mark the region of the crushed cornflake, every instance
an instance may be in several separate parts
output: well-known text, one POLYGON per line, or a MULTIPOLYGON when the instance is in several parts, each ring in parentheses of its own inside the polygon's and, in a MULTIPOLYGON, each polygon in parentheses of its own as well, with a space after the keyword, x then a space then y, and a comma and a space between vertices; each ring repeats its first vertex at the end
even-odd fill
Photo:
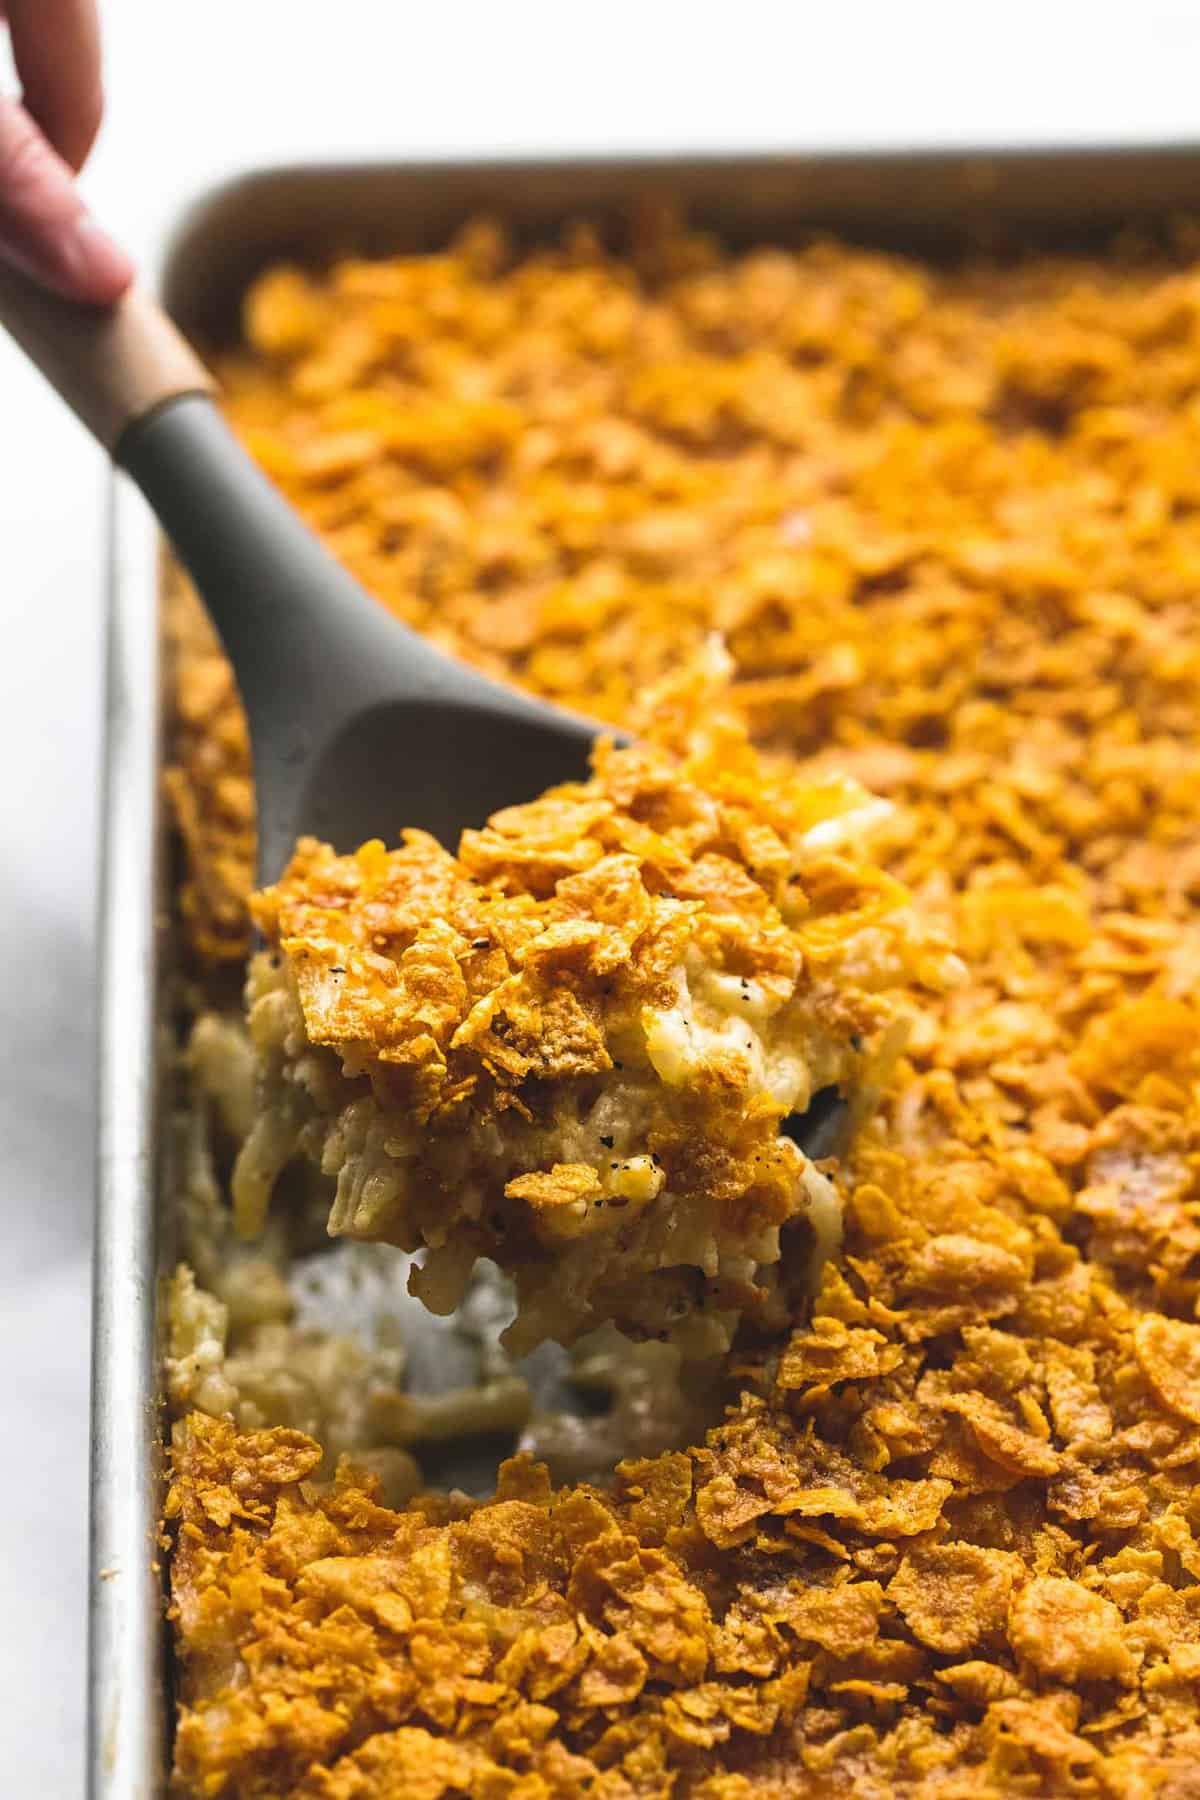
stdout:
MULTIPOLYGON (((1200 1757, 1200 1105, 1200 615, 1200 289, 1193 232, 1163 250, 1123 242, 1105 260, 1045 256, 940 269, 826 243, 737 255, 668 228, 618 260, 578 229, 556 250, 515 258, 499 232, 480 226, 440 257, 271 274, 253 291, 248 354, 225 371, 235 423, 284 488, 384 603, 488 670, 613 719, 718 628, 735 662, 734 694, 757 739, 891 799, 885 865, 962 947, 969 980, 921 1002, 908 1041, 838 1183, 846 1236, 806 1319, 737 1353, 743 1397, 702 1444, 619 1468, 612 1490, 554 1489, 528 1462, 508 1465, 491 1503, 425 1497, 391 1513, 347 1467, 333 1488, 314 1483, 322 1449, 294 1431, 245 1434, 196 1414, 180 1435, 169 1515, 182 1704, 175 1755, 181 1793, 244 1795, 780 1800, 800 1792, 988 1800, 1024 1793, 1118 1800, 1194 1793, 1200 1757)), ((245 951, 248 761, 227 675, 195 676, 175 787, 192 854, 187 903, 201 949, 245 951)))

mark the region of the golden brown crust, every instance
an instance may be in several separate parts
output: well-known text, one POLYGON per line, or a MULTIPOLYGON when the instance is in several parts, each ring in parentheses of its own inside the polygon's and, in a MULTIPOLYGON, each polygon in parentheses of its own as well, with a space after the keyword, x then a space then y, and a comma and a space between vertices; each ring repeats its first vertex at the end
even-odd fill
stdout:
MULTIPOLYGON (((1197 316, 1194 236, 1169 258, 1049 259, 940 271, 833 246, 724 259, 680 245, 636 279, 617 263, 525 264, 498 279, 461 257, 264 290, 260 359, 234 407, 297 498, 378 593, 488 667, 621 719, 630 693, 716 620, 726 632, 755 731, 848 770, 897 802, 888 863, 961 943, 970 982, 922 1009, 880 1122, 847 1176, 846 1254, 772 1368, 738 1364, 747 1399, 706 1447, 644 1465, 601 1504, 642 1549, 660 1551, 710 1608, 704 1672, 576 1716, 534 1683, 578 1638, 542 1631, 527 1589, 530 1668, 478 1711, 407 1720, 313 1766, 286 1711, 273 1710, 267 1659, 240 1691, 244 1732, 263 1742, 269 1718, 315 1794, 407 1792, 418 1770, 448 1800, 454 1784, 527 1796, 664 1794, 674 1772, 673 1800, 786 1800, 796 1793, 955 1800, 1070 1794, 1089 1800, 1187 1800, 1200 1762, 1196 1339, 1200 1302, 1197 897, 1200 891, 1197 316), (363 326, 388 300, 410 308, 404 378, 446 394, 485 318, 541 378, 517 390, 534 449, 427 477, 412 452, 332 446, 323 472, 305 466, 334 428, 338 379, 362 413, 377 383, 363 326), (525 1702, 553 1712, 541 1749, 488 1735, 505 1708, 525 1702), (760 1734, 766 1687, 785 1674, 808 1685, 791 1712, 760 1734), (489 491, 538 499, 483 520, 473 500, 489 491), (665 1718, 685 1692, 687 1728, 712 1739, 687 1749, 665 1718), (585 352, 578 336, 582 292, 604 316, 585 352)), ((256 1793, 244 1741, 208 1742, 219 1685, 194 1679, 183 1719, 188 1792, 256 1793)), ((227 1549, 206 1524, 184 1584, 227 1585, 227 1549)), ((271 1620, 238 1617, 236 1642, 250 1652, 271 1620)), ((508 1654, 510 1614, 484 1623, 491 1649, 508 1654)), ((628 1681, 624 1652, 599 1647, 608 1682, 628 1681)), ((227 1443, 217 1465, 232 1473, 249 1452, 227 1443)), ((504 1511, 481 1508, 478 1530, 500 1533, 504 1511)), ((263 1557, 261 1525, 243 1554, 263 1557)))
POLYGON ((466 1509, 434 1499, 388 1514, 348 1477, 331 1493, 300 1487, 320 1452, 290 1432, 238 1438, 230 1427, 194 1414, 179 1439, 169 1516, 180 1519, 173 1592, 184 1655, 185 1705, 176 1756, 185 1791, 359 1795, 408 1791, 420 1768, 433 1796, 519 1792, 547 1796, 784 1795, 801 1779, 832 1795, 1183 1794, 1199 1741, 1195 1696, 1200 1657, 1192 1388, 1165 1395, 1139 1366, 1151 1314, 1123 1301, 1107 1277, 1010 1214, 994 1158, 947 1147, 948 1167, 916 1179, 895 1151, 865 1151, 852 1204, 850 1277, 830 1269, 812 1322, 751 1376, 741 1402, 700 1449, 621 1466, 611 1495, 583 1487, 554 1493, 530 1463, 507 1465, 495 1501, 466 1509), (962 1235, 945 1231, 950 1190, 988 1276, 963 1285, 962 1235), (920 1300, 953 1283, 957 1325, 920 1300), (1010 1326, 1033 1302, 1059 1337, 1010 1326))
MULTIPOLYGON (((756 735, 799 755, 857 752, 865 786, 941 803, 924 823, 924 863, 937 867, 956 832, 964 866, 1019 858, 1043 881, 1086 841, 1090 863, 1135 895, 1167 839, 1149 820, 1149 797, 1170 816, 1196 765, 1188 734, 1196 527, 1192 238, 1170 251, 933 267, 828 242, 732 255, 667 221, 637 234, 632 257, 609 254, 586 227, 567 230, 562 245, 515 257, 494 225, 478 224, 443 254, 369 263, 348 258, 322 274, 273 270, 251 292, 244 315, 248 347, 219 366, 228 413, 247 444, 335 552, 388 608, 486 671, 623 726, 640 696, 721 631, 737 667, 735 692, 756 735), (1139 747, 1118 700, 1128 693, 1147 722, 1139 747), (930 786, 930 756, 947 748, 955 768, 930 786), (960 788, 986 767, 989 792, 960 788)), ((197 939, 209 954, 243 955, 250 945, 244 906, 253 879, 248 748, 231 682, 215 675, 208 726, 181 736, 173 793, 193 846, 188 904, 197 939)), ((194 605, 180 604, 189 636, 207 630, 194 605)))
POLYGON ((184 864, 178 899, 188 944, 204 964, 219 966, 244 960, 248 946, 248 910, 255 860, 255 813, 248 738, 235 680, 208 618, 194 592, 176 568, 167 571, 164 613, 168 671, 172 693, 171 760, 164 777, 167 800, 183 844, 184 864))
MULTIPOLYGON (((720 662, 674 684, 658 730, 688 738, 690 749, 598 747, 593 778, 498 813, 483 830, 465 832, 455 858, 415 831, 393 852, 374 842, 347 857, 306 839, 280 883, 253 902, 267 948, 252 970, 250 1023, 264 1070, 261 1118, 238 1161, 233 1194, 247 1229, 256 1229, 272 1172, 294 1145, 337 1180, 330 1230, 430 1250, 413 1286, 438 1312, 452 1310, 476 1256, 490 1256, 516 1278, 519 1314, 509 1340, 529 1347, 548 1335, 566 1343, 610 1317, 632 1335, 671 1338, 693 1356, 726 1348, 739 1315, 764 1313, 760 1268, 779 1262, 781 1229, 811 1216, 808 1243, 826 1253, 833 1193, 779 1126, 823 1089, 856 1087, 887 1008, 876 990, 940 964, 903 908, 904 892, 855 848, 877 818, 879 803, 839 778, 812 782, 758 756, 738 724, 722 718, 720 662)), ((796 1239, 790 1261, 800 1274, 809 1258, 796 1239)))

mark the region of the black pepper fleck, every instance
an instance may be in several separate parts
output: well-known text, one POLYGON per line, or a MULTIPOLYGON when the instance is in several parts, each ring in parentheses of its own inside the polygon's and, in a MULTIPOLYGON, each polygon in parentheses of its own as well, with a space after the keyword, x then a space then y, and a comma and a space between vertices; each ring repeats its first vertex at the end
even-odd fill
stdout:
POLYGON ((604 1147, 611 1149, 614 1143, 614 1136, 601 1133, 600 1140, 599 1140, 604 1147))

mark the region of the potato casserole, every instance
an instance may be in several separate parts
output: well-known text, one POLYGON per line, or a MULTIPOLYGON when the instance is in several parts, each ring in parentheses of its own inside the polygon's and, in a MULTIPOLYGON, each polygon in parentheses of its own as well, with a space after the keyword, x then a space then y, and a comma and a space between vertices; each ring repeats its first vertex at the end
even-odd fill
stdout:
POLYGON ((1176 1800, 1200 1793, 1200 247, 1189 228, 1085 256, 981 256, 938 267, 833 242, 731 251, 655 207, 616 248, 584 222, 532 250, 479 220, 441 254, 267 272, 247 295, 244 346, 222 366, 228 414, 265 468, 381 603, 481 669, 640 734, 633 749, 598 748, 592 780, 524 801, 445 848, 418 834, 346 857, 306 840, 280 883, 251 900, 255 824, 248 747, 231 676, 190 593, 176 584, 168 607, 177 718, 169 791, 184 850, 179 910, 191 957, 174 1166, 186 1255, 171 1288, 172 1483, 166 1506, 178 1704, 173 1783, 178 1795, 329 1800, 781 1800, 798 1794, 988 1800, 1016 1794, 1176 1800), (477 1333, 477 1372, 452 1394, 422 1394, 388 1303, 405 1270, 417 1295, 477 1333), (306 1268, 326 1226, 348 1238, 362 1331, 330 1330, 309 1305, 306 1268), (436 1480, 437 1445, 480 1431, 505 1439, 493 1487, 471 1496, 436 1480), (527 1378, 547 1339, 573 1345, 565 1379, 593 1397, 584 1420, 533 1406, 527 1378), (836 1157, 806 1146, 805 1125, 832 1095, 844 1111, 836 1157))

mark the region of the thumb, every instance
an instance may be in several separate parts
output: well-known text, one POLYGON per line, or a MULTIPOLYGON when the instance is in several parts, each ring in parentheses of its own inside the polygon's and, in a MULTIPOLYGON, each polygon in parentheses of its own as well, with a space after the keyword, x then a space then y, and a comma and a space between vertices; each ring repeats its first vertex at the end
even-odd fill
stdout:
POLYGON ((66 298, 103 307, 114 302, 132 281, 134 270, 129 259, 89 216, 68 166, 50 145, 28 113, 16 102, 0 97, 0 256, 66 298))

